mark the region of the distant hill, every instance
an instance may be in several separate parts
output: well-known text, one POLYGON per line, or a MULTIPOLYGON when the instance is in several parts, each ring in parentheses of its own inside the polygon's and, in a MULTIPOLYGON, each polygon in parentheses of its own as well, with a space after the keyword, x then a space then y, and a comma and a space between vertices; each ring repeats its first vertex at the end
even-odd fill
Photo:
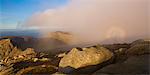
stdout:
POLYGON ((39 37, 40 36, 40 32, 37 30, 29 29, 25 30, 17 29, 0 29, 0 37, 7 36, 26 36, 39 37))

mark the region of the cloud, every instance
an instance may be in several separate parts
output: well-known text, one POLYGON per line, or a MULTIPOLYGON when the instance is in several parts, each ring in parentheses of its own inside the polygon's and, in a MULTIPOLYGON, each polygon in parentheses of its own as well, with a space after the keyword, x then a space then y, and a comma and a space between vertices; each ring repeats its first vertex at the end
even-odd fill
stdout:
POLYGON ((25 22, 26 27, 36 27, 41 29, 41 31, 49 30, 56 31, 65 31, 72 32, 80 37, 80 39, 88 41, 95 41, 99 40, 100 41, 104 41, 109 39, 112 43, 113 38, 117 39, 119 41, 125 41, 130 39, 134 39, 145 38, 148 36, 148 3, 147 1, 149 0, 70 0, 70 2, 68 5, 64 6, 54 9, 48 9, 42 12, 38 12, 35 14, 25 22))

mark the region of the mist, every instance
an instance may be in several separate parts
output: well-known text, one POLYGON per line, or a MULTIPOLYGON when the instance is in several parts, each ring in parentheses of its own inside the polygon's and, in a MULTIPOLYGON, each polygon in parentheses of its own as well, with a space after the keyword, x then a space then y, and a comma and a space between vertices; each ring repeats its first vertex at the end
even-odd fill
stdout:
POLYGON ((47 33, 55 31, 62 31, 71 33, 76 39, 75 41, 73 38, 74 43, 78 44, 79 43, 113 43, 130 42, 137 39, 143 39, 148 38, 150 37, 149 32, 150 34, 148 21, 149 15, 149 0, 70 0, 68 4, 63 6, 52 9, 48 9, 44 11, 35 13, 24 23, 25 27, 30 28, 36 28, 40 29, 41 33, 43 33, 42 37, 48 37, 47 33))

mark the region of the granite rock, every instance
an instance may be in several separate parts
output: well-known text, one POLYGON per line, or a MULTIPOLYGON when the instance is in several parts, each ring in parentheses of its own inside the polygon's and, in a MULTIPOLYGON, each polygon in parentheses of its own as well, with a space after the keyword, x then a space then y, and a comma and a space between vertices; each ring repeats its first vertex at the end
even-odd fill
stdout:
POLYGON ((107 49, 101 46, 96 47, 98 48, 93 47, 87 48, 78 49, 80 48, 74 48, 66 55, 60 60, 59 67, 68 67, 68 66, 72 67, 76 69, 83 67, 85 67, 91 65, 96 65, 108 60, 111 59, 112 55, 113 57, 113 53, 107 49))

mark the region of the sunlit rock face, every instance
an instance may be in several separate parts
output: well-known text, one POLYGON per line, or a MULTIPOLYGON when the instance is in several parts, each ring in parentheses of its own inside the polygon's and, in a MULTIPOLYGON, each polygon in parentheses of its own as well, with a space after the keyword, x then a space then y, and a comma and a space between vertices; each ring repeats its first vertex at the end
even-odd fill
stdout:
POLYGON ((144 38, 148 38, 149 34, 148 15, 148 0, 70 0, 70 1, 67 5, 53 9, 49 9, 42 12, 35 13, 30 19, 29 18, 25 24, 28 28, 32 27, 39 28, 43 33, 48 30, 53 31, 58 31, 72 32, 74 36, 78 37, 78 43, 82 43, 84 42, 89 43, 98 41, 102 43, 107 43, 126 42, 130 42, 136 39, 144 38))
POLYGON ((103 47, 97 46, 98 47, 83 48, 82 49, 74 48, 66 55, 60 60, 59 67, 64 67, 62 68, 67 67, 72 67, 76 69, 83 67, 89 66, 92 65, 96 65, 106 61, 112 58, 113 54, 112 52, 111 52, 107 49, 103 47))
MULTIPOLYGON (((47 59, 45 56, 45 53, 38 53, 32 48, 27 48, 24 50, 22 50, 18 48, 17 47, 12 45, 12 43, 10 39, 4 39, 0 40, 0 75, 21 75, 29 73, 31 74, 32 72, 32 74, 37 73, 39 74, 44 73, 42 74, 46 73, 50 73, 51 74, 56 72, 57 67, 56 67, 52 65, 51 65, 53 61, 50 61, 48 57, 47 59), (49 61, 51 62, 48 62, 49 61)), ((56 62, 55 64, 57 64, 56 62)))
POLYGON ((10 41, 11 40, 7 39, 5 40, 1 40, 0 43, 0 60, 4 57, 8 56, 8 54, 12 51, 13 47, 13 46, 10 41))
POLYGON ((12 42, 11 44, 10 39, 3 39, 5 40, 0 40, 0 55, 1 59, 0 57, 1 62, 3 62, 5 64, 10 65, 12 63, 18 62, 17 60, 19 59, 19 61, 22 60, 26 60, 36 56, 36 54, 34 50, 35 49, 29 48, 27 48, 27 49, 23 51, 12 45, 12 42))

